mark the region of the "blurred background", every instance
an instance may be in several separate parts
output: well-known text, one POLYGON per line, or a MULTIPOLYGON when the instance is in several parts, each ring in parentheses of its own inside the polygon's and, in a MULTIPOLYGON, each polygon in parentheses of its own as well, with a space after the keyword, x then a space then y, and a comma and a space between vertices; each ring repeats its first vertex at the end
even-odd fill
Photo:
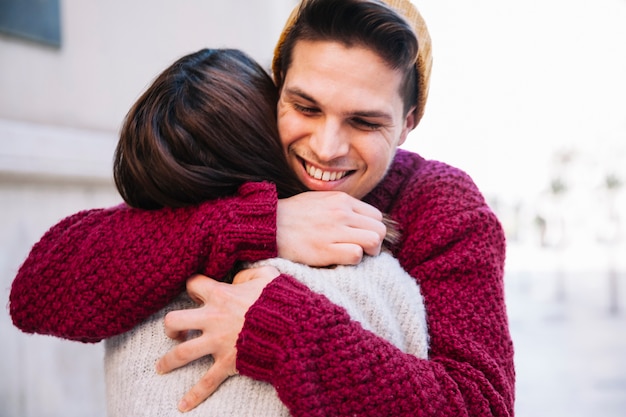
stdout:
MULTIPOLYGON (((520 417, 553 416, 623 416, 626 409, 626 111, 626 0, 475 0, 415 0, 429 26, 433 40, 434 66, 427 115, 403 146, 428 158, 442 160, 469 172, 505 225, 508 242, 506 286, 511 329, 516 347, 517 391, 516 415, 520 417)), ((127 110, 156 75, 178 57, 206 46, 242 48, 269 69, 274 43, 295 0, 244 1, 188 0, 175 2, 166 0, 0 0, 0 305, 7 307, 10 284, 32 245, 58 220, 79 210, 116 204, 120 201, 111 178, 111 162, 119 128, 127 110)), ((0 417, 105 416, 101 344, 89 345, 24 334, 13 327, 6 307, 0 314, 0 417)))

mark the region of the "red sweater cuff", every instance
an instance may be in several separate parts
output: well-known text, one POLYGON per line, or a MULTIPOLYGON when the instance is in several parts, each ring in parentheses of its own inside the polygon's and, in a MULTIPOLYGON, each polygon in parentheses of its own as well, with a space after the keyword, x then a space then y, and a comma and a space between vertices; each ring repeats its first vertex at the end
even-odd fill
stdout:
MULTIPOLYGON (((221 222, 221 229, 217 235, 219 239, 214 239, 215 233, 210 233, 202 230, 194 232, 194 236, 204 236, 212 241, 205 244, 207 248, 212 248, 212 252, 199 254, 207 263, 200 266, 200 271, 211 277, 223 277, 233 266, 236 261, 251 262, 277 257, 276 225, 277 194, 273 184, 264 183, 246 183, 240 187, 236 204, 229 204, 221 222)), ((198 223, 198 227, 202 229, 210 229, 216 227, 214 218, 207 221, 201 219, 198 223)), ((197 215, 205 216, 204 212, 200 210, 197 215)), ((208 205, 208 209, 213 210, 212 206, 208 205)))
POLYGON ((277 195, 274 184, 264 183, 246 183, 240 187, 239 194, 245 198, 246 204, 235 205, 231 214, 236 222, 230 230, 230 237, 227 241, 237 242, 240 259, 246 261, 255 261, 277 256, 276 231, 277 195))
POLYGON ((272 374, 285 351, 285 338, 290 336, 298 312, 303 312, 303 307, 311 297, 311 290, 288 275, 281 274, 266 287, 257 302, 251 307, 246 315, 245 322, 237 343, 237 368, 239 373, 255 379, 270 382, 272 374))

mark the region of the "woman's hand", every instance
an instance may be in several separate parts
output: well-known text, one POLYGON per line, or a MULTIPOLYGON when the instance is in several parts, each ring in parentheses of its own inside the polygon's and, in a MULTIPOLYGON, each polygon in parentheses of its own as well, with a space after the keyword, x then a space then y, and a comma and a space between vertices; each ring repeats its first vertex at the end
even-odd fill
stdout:
POLYGON ((169 338, 181 340, 188 330, 198 330, 202 333, 199 337, 184 341, 164 355, 156 364, 158 373, 166 373, 183 366, 205 355, 213 355, 214 363, 202 378, 183 398, 177 407, 182 412, 189 411, 206 399, 229 377, 236 374, 236 342, 245 320, 245 314, 258 298, 266 285, 279 275, 278 269, 271 267, 260 267, 241 271, 235 277, 233 285, 222 283, 202 275, 195 275, 187 281, 187 290, 191 298, 202 305, 198 308, 169 312, 165 318, 165 332, 169 338))

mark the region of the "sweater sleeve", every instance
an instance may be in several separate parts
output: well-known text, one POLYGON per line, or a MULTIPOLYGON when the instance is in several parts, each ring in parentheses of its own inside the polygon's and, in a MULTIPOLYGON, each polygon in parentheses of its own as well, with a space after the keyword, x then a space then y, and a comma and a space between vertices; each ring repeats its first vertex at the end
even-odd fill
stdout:
POLYGON ((384 340, 364 330, 343 311, 289 277, 282 275, 270 284, 249 312, 238 342, 237 370, 242 374, 271 383, 294 416, 358 415, 363 416, 513 416, 514 378, 512 345, 509 333, 503 293, 504 236, 501 226, 471 182, 457 178, 450 182, 440 181, 429 191, 422 187, 406 188, 393 213, 402 226, 405 238, 395 253, 401 264, 420 284, 425 304, 431 343, 427 360, 405 354, 384 340))
POLYGON ((198 206, 150 211, 134 209, 122 205, 107 209, 88 210, 70 216, 51 228, 32 249, 13 282, 10 295, 10 312, 14 324, 24 332, 44 334, 85 342, 94 342, 125 332, 165 306, 184 289, 186 280, 194 273, 202 273, 217 279, 222 279, 236 261, 254 261, 276 256, 276 195, 274 186, 267 183, 250 183, 242 186, 236 196, 204 203, 198 206))

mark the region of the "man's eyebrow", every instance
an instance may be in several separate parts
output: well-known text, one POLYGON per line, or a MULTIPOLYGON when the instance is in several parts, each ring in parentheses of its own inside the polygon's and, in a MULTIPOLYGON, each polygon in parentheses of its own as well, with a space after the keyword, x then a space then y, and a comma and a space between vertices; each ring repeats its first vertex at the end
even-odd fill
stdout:
POLYGON ((305 92, 299 88, 295 87, 289 87, 291 88, 286 88, 286 93, 290 95, 294 95, 302 98, 312 103, 317 103, 315 99, 305 92))
POLYGON ((349 116, 355 117, 372 118, 383 119, 391 121, 393 119, 391 115, 387 113, 382 111, 373 110, 371 111, 358 111, 349 113, 349 116))

